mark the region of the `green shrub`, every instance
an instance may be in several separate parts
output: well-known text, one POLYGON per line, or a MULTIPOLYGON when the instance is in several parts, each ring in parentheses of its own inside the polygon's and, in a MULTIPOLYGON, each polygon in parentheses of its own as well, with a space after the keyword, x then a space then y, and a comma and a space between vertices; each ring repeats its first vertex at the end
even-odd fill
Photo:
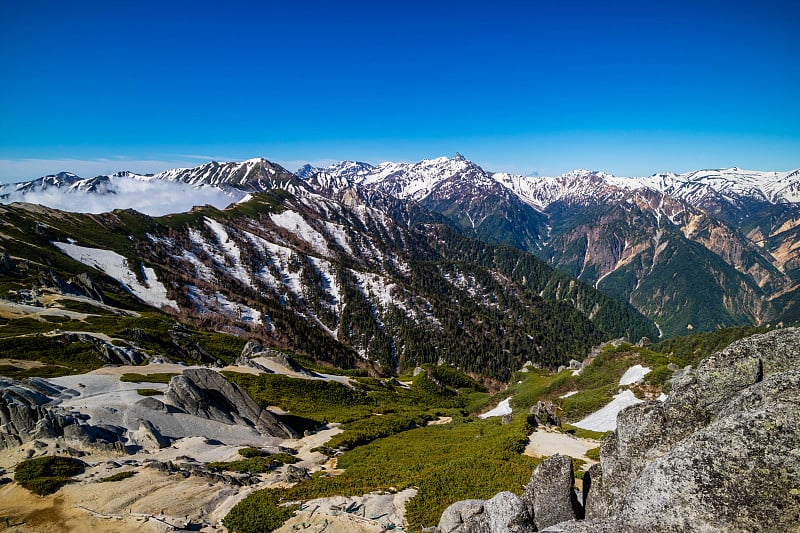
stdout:
POLYGON ((223 521, 224 526, 233 533, 261 533, 273 531, 279 527, 293 515, 296 506, 286 507, 279 506, 280 500, 280 491, 265 489, 251 494, 232 508, 223 521))
POLYGON ((119 378, 121 382, 142 383, 162 383, 167 384, 170 382, 171 378, 178 375, 177 373, 154 373, 150 374, 128 373, 124 373, 119 378))
POLYGON ((136 471, 123 471, 125 472, 120 472, 104 478, 98 480, 99 483, 108 482, 115 482, 123 480, 134 476, 136 471))
POLYGON ((576 421, 603 407, 613 399, 613 395, 617 388, 613 385, 607 385, 599 388, 584 390, 561 401, 562 410, 568 420, 576 421))
POLYGON ((164 394, 164 391, 159 390, 150 388, 138 388, 140 389, 136 389, 138 394, 142 396, 153 396, 160 395, 164 394))
POLYGON ((590 459, 597 461, 599 461, 600 457, 600 447, 596 447, 588 450, 585 452, 585 456, 590 459))
POLYGON ((56 456, 47 456, 24 461, 17 465, 15 472, 15 481, 23 487, 39 495, 46 495, 55 492, 65 484, 70 482, 72 477, 83 473, 86 464, 75 458, 56 456))
POLYGON ((268 472, 283 464, 292 464, 298 462, 297 458, 289 454, 282 453, 263 456, 258 456, 246 458, 241 460, 226 462, 211 462, 206 466, 223 470, 237 472, 264 473, 268 472))

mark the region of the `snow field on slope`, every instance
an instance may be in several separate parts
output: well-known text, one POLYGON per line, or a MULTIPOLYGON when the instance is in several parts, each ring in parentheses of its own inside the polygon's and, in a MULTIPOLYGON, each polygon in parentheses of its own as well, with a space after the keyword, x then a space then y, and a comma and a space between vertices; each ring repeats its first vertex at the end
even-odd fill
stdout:
POLYGON ((329 251, 327 243, 324 238, 318 231, 311 227, 301 215, 294 211, 288 210, 278 214, 271 214, 270 217, 274 223, 294 234, 311 245, 314 250, 324 255, 328 255, 329 251))
POLYGON ((67 255, 81 263, 101 271, 116 280, 126 289, 139 299, 148 304, 159 309, 164 306, 179 310, 177 302, 168 298, 166 288, 157 278, 155 271, 152 268, 141 266, 144 283, 139 282, 136 276, 129 266, 126 258, 111 250, 89 248, 67 243, 53 242, 54 246, 67 255))
POLYGON ((587 430, 602 432, 616 430, 616 421, 618 413, 626 407, 644 402, 636 398, 630 390, 625 390, 615 395, 612 401, 604 407, 572 425, 587 430))
MULTIPOLYGON (((232 267, 226 266, 224 260, 220 261, 221 265, 226 267, 232 275, 253 289, 253 284, 248 272, 243 266, 241 262, 241 252, 236 243, 232 240, 223 226, 217 221, 205 216, 204 221, 206 225, 214 234, 220 246, 222 247, 224 255, 228 257, 232 263, 232 267)), ((222 256, 217 254, 210 252, 213 257, 217 259, 222 256)))

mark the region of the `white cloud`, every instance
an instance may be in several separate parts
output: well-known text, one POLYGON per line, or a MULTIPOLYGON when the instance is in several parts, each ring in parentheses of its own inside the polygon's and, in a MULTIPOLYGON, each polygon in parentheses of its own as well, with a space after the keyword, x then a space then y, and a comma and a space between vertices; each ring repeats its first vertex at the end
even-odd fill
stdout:
POLYGON ((161 181, 142 181, 130 178, 121 178, 115 177, 111 179, 114 194, 97 194, 80 191, 67 192, 53 188, 27 194, 11 193, 2 203, 19 202, 29 202, 67 211, 90 213, 100 213, 118 209, 133 209, 152 216, 189 211, 193 206, 210 204, 218 208, 223 208, 241 199, 245 194, 232 195, 212 187, 197 189, 185 184, 161 181))
POLYGON ((156 173, 169 169, 191 167, 210 161, 215 158, 182 154, 177 156, 173 159, 134 159, 122 157, 89 159, 42 159, 34 158, 0 159, 0 183, 11 183, 30 180, 64 171, 70 172, 83 177, 94 177, 100 175, 106 175, 123 170, 128 170, 139 174, 156 173))

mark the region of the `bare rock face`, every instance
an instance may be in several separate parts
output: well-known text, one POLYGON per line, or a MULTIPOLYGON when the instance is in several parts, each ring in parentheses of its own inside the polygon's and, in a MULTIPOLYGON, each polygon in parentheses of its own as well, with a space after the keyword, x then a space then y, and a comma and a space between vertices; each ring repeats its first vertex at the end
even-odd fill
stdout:
POLYGON ((0 449, 14 447, 38 439, 52 437, 62 437, 81 441, 110 451, 123 452, 125 449, 121 439, 122 428, 111 426, 94 426, 84 423, 53 404, 53 397, 63 393, 69 389, 58 388, 44 380, 33 378, 26 383, 6 378, 0 378, 0 449))
POLYGON ((243 424, 255 427, 264 434, 277 437, 289 438, 297 436, 296 432, 284 424, 271 412, 262 408, 239 386, 230 382, 218 372, 208 369, 199 368, 185 370, 182 374, 172 378, 165 396, 166 402, 189 414, 227 424, 243 424))

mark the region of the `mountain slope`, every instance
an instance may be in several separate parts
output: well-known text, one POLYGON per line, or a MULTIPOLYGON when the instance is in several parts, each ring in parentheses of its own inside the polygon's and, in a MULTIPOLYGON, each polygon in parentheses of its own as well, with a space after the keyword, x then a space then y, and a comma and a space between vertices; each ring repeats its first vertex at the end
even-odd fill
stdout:
MULTIPOLYGON (((589 345, 609 336, 585 314, 571 305, 543 298, 498 268, 485 268, 472 262, 455 261, 446 246, 430 247, 428 235, 399 224, 383 212, 353 199, 351 208, 309 192, 297 197, 279 189, 223 210, 206 208, 155 219, 133 212, 119 211, 102 215, 77 215, 26 205, 1 206, 0 247, 17 266, 6 287, 7 296, 50 272, 63 280, 88 271, 105 291, 123 301, 139 300, 197 324, 283 346, 337 366, 368 365, 385 374, 441 359, 478 374, 504 378, 529 359, 551 367, 583 355, 589 345)), ((602 303, 614 309, 622 306, 610 298, 602 303)))

